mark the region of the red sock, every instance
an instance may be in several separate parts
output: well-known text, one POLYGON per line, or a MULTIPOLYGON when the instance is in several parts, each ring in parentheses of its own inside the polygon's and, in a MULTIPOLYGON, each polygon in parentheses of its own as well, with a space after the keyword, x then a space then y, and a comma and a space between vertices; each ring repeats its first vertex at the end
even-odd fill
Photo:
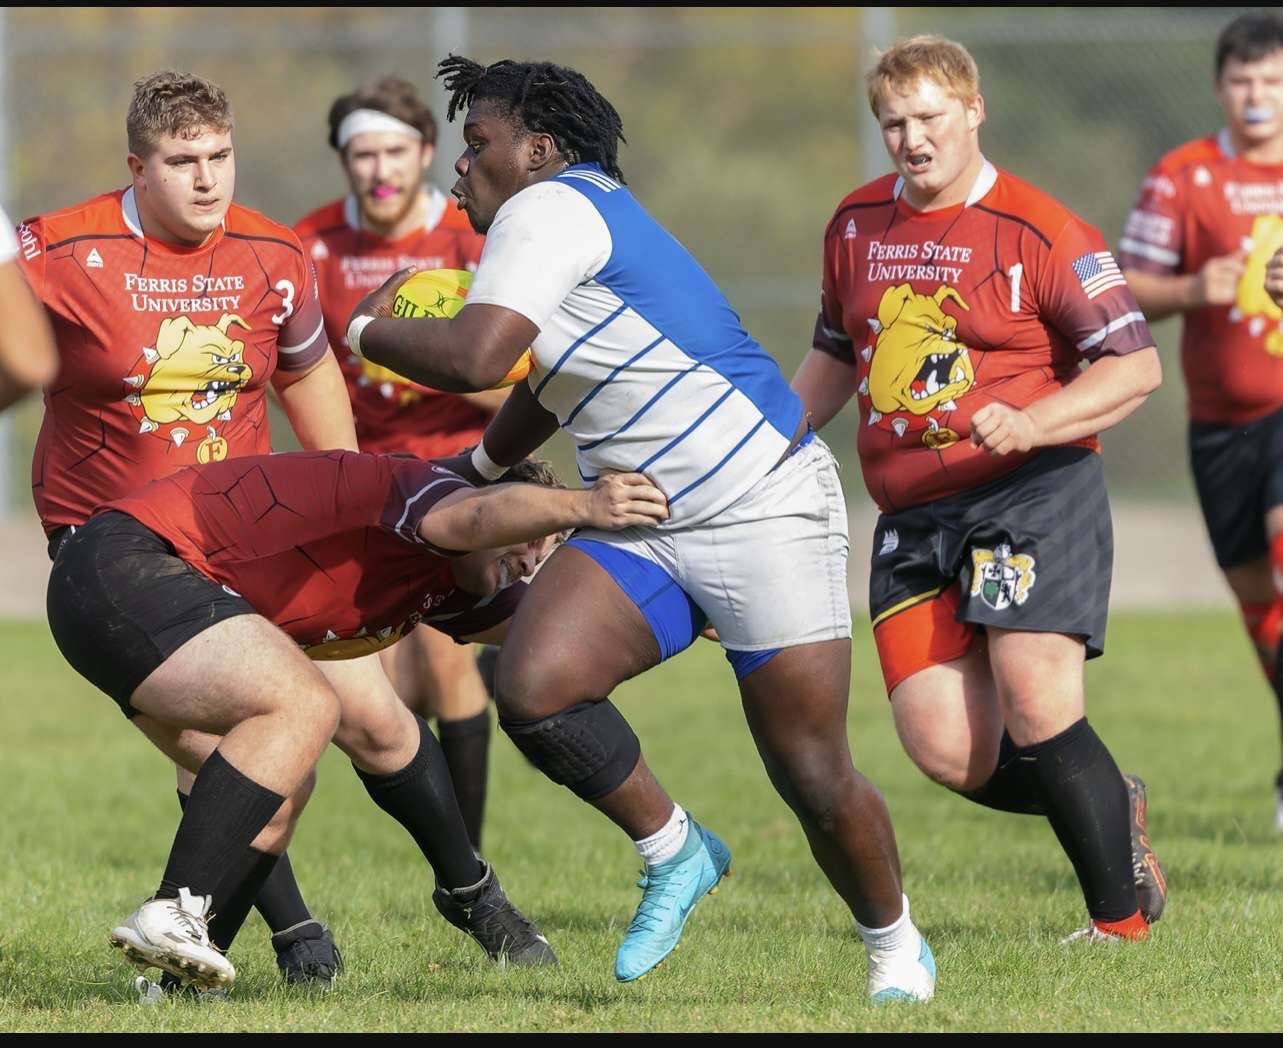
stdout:
POLYGON ((1278 598, 1272 602, 1240 603, 1240 611, 1246 628, 1255 646, 1266 676, 1273 682, 1275 665, 1275 655, 1280 637, 1280 630, 1283 625, 1283 598, 1278 598))
POLYGON ((1100 931, 1132 941, 1141 941, 1148 938, 1150 933, 1149 926, 1138 909, 1132 916, 1120 921, 1106 922, 1093 919, 1093 923, 1100 931))

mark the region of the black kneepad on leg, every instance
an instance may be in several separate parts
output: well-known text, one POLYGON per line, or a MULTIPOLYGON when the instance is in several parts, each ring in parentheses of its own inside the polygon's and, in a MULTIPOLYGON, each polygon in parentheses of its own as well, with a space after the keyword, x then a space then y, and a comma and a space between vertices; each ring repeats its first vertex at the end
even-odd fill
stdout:
POLYGON ((640 744, 630 726, 609 699, 579 703, 549 717, 533 721, 514 721, 501 718, 500 725, 524 756, 554 782, 568 787, 583 800, 593 801, 614 791, 628 778, 640 758, 640 744))

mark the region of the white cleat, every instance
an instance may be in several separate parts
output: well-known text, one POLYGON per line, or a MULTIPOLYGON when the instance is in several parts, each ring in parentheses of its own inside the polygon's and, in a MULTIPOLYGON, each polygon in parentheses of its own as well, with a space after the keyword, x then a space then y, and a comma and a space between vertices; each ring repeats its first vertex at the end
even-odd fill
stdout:
POLYGON ((1275 792, 1275 809, 1274 828, 1277 833, 1283 834, 1283 772, 1280 772, 1280 777, 1276 779, 1275 792))
POLYGON ((193 896, 185 886, 176 899, 150 899, 111 932, 111 945, 121 949, 129 960, 142 970, 156 966, 201 990, 230 988, 235 978, 235 970, 230 961, 209 942, 206 917, 211 903, 211 896, 193 896))
POLYGON ((915 951, 899 950, 892 954, 868 950, 868 969, 867 990, 871 1004, 881 1004, 896 1001, 926 1002, 933 997, 936 983, 936 966, 933 955, 925 939, 919 933, 919 948, 915 951))

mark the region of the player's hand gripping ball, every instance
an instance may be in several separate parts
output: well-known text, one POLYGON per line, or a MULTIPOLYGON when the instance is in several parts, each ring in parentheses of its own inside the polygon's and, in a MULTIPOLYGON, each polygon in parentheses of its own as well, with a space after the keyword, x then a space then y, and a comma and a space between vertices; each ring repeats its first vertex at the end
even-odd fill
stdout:
MULTIPOLYGON (((398 288, 392 308, 392 315, 396 317, 437 317, 452 318, 463 308, 473 274, 467 270, 437 269, 415 272, 398 288)), ((531 370, 531 352, 526 349, 504 378, 492 388, 504 388, 526 378, 531 370)))

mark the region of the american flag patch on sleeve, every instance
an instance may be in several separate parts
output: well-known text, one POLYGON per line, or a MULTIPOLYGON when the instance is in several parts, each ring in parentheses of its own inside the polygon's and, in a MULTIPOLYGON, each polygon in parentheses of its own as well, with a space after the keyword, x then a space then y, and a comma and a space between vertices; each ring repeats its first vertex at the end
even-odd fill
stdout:
POLYGON ((1088 298, 1092 299, 1114 287, 1125 286, 1126 280, 1109 250, 1085 254, 1073 261, 1072 268, 1088 298))

